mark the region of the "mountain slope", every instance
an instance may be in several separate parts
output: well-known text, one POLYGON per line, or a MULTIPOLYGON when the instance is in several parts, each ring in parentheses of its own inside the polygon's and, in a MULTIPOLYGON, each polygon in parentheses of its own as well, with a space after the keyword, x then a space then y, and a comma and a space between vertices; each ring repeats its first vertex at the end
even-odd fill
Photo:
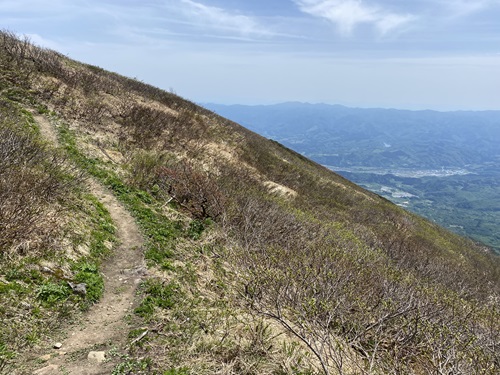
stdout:
POLYGON ((218 113, 239 122, 265 136, 276 140, 319 163, 327 166, 350 180, 451 230, 485 244, 500 253, 500 239, 497 229, 500 224, 500 175, 498 145, 500 141, 500 111, 466 111, 448 112, 350 108, 323 104, 284 103, 266 106, 221 105, 211 104, 205 105, 218 113))
MULTIPOLYGON (((113 373, 205 374, 216 373, 261 374, 436 374, 495 374, 499 368, 499 260, 484 249, 404 210, 277 143, 267 140, 176 95, 33 46, 4 31, 0 39, 2 108, 15 108, 16 117, 3 110, 1 122, 11 129, 22 129, 24 116, 35 110, 55 125, 61 147, 53 152, 65 156, 64 166, 76 177, 81 171, 105 184, 134 216, 145 239, 144 255, 149 268, 147 277, 140 287, 141 299, 130 320, 129 345, 106 350, 116 364, 113 373)), ((22 364, 41 343, 39 338, 18 346, 5 332, 11 325, 5 324, 2 332, 3 368, 22 373, 22 364)), ((43 262, 33 257, 29 248, 19 252, 18 238, 1 243, 2 264, 7 266, 15 261, 36 270, 43 262)), ((45 307, 49 310, 82 297, 66 295, 64 280, 50 279, 64 297, 45 307)), ((69 247, 59 246, 54 262, 69 263, 69 247)), ((12 277, 0 291, 2 299, 15 294, 12 277)), ((16 164, 15 160, 0 171, 3 187, 8 185, 4 172, 16 164)), ((47 282, 47 277, 38 273, 32 288, 47 282)), ((44 294, 37 293, 34 304, 42 304, 44 294)), ((57 217, 62 228, 70 214, 57 217)), ((27 313, 33 320, 39 319, 32 309, 27 313)), ((34 220, 42 218, 42 212, 33 212, 34 220)), ((15 202, 15 193, 7 198, 15 202)))

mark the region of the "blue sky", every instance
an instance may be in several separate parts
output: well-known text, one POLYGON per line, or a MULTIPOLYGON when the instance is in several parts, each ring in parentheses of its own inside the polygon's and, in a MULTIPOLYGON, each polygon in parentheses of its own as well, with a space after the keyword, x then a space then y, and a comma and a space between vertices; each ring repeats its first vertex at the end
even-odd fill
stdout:
POLYGON ((198 102, 268 104, 286 101, 320 102, 353 106, 448 110, 463 109, 500 109, 500 0, 169 0, 0 0, 0 27, 29 36, 36 44, 55 49, 73 58, 133 77, 166 89, 172 89, 182 96, 198 102))

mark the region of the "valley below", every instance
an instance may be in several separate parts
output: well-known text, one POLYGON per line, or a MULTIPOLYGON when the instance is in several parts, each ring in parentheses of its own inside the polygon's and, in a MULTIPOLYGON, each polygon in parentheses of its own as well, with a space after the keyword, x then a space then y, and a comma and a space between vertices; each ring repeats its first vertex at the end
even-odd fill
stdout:
POLYGON ((452 231, 482 243, 500 254, 500 158, 498 147, 500 140, 500 111, 466 111, 448 112, 350 108, 337 105, 298 103, 283 103, 269 106, 218 105, 210 103, 207 107, 271 139, 275 140, 369 190, 452 231))
POLYGON ((495 252, 500 253, 500 236, 497 231, 500 226, 500 171, 496 172, 484 170, 478 170, 471 172, 464 170, 398 170, 384 171, 383 169, 343 168, 328 167, 363 187, 378 194, 391 201, 431 220, 455 232, 491 247, 495 252))

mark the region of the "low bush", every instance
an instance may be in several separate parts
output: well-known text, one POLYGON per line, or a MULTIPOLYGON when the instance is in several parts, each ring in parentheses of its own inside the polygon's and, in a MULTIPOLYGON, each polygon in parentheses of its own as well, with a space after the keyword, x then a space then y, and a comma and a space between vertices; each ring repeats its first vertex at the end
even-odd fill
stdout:
POLYGON ((159 187, 178 204, 180 208, 188 212, 193 218, 201 220, 210 219, 216 220, 220 219, 224 212, 226 198, 218 186, 215 176, 211 176, 208 172, 201 171, 188 161, 181 160, 166 167, 160 166, 157 170, 157 179, 159 187))
POLYGON ((54 214, 57 209, 62 209, 58 203, 69 198, 78 185, 81 179, 81 175, 75 174, 75 170, 67 164, 64 155, 47 147, 40 138, 35 129, 31 118, 17 108, 15 104, 0 100, 0 226, 2 230, 0 234, 0 255, 12 251, 25 255, 29 249, 31 253, 37 250, 42 251, 44 245, 59 229, 54 214))

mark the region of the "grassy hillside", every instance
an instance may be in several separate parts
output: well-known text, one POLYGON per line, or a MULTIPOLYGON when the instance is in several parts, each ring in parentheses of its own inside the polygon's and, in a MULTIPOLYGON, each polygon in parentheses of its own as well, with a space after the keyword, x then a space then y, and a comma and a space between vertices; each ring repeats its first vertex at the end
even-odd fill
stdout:
POLYGON ((8 32, 0 33, 0 72, 1 130, 1 152, 6 154, 0 165, 0 254, 2 268, 0 272, 0 371, 23 373, 26 360, 51 334, 50 328, 75 317, 77 305, 83 311, 99 300, 99 264, 113 246, 113 224, 95 197, 85 193, 84 179, 93 179, 108 187, 134 216, 145 238, 144 256, 149 268, 147 277, 139 287, 139 299, 130 323, 129 345, 114 349, 115 374, 497 374, 500 368, 499 345, 500 299, 499 260, 484 249, 388 202, 275 142, 269 141, 176 95, 34 46, 8 32), (65 279, 78 280, 81 274, 94 288, 93 299, 71 293, 65 279), (44 138, 37 126, 43 120, 57 132, 57 139, 44 138), (38 331, 23 326, 27 323, 42 328, 38 331), (54 272, 43 273, 45 266, 54 272))

